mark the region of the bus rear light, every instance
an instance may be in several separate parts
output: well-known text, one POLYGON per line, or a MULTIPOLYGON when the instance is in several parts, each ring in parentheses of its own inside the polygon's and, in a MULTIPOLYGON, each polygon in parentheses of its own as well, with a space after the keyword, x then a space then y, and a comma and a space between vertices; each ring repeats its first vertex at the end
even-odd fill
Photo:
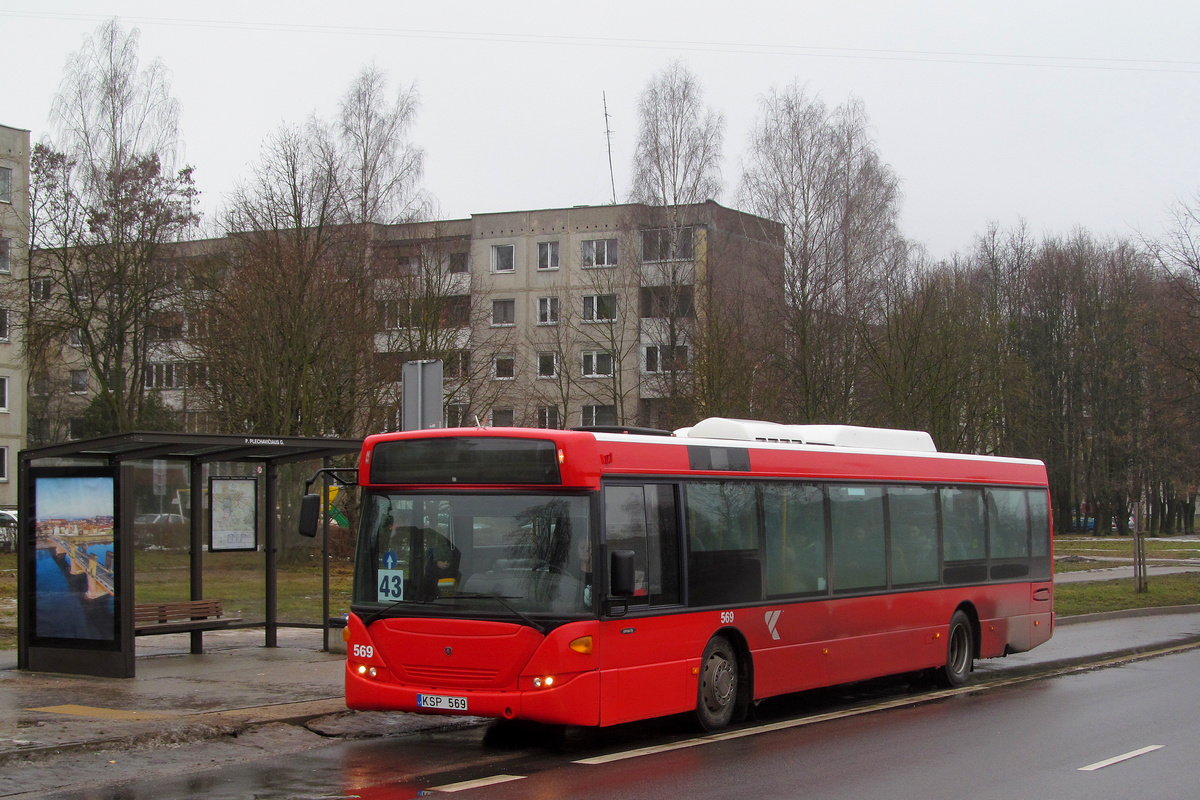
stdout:
POLYGON ((593 651, 593 638, 590 634, 575 639, 569 643, 569 649, 577 653, 590 655, 593 651))

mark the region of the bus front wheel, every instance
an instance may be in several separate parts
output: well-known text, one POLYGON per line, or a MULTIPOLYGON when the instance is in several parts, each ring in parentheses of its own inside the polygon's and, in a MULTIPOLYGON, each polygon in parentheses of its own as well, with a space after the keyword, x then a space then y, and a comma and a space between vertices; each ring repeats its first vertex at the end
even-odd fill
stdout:
POLYGON ((966 683, 973 668, 974 653, 973 630, 970 619, 963 610, 957 610, 951 618, 947 646, 947 660, 945 666, 937 671, 938 683, 945 687, 957 687, 966 683))
POLYGON ((707 645, 703 653, 700 671, 696 714, 701 727, 707 731, 718 730, 728 725, 734 716, 739 694, 739 669, 736 653, 729 641, 723 636, 715 636, 707 645))

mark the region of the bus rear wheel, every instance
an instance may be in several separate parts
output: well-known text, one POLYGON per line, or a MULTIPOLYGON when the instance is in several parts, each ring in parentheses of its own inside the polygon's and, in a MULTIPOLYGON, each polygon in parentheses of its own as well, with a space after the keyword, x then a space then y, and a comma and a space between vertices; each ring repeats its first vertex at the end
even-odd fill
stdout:
POLYGON ((936 671, 937 682, 944 687, 950 688, 960 686, 966 683, 973 668, 974 652, 973 630, 970 619, 966 613, 958 609, 951 618, 947 646, 947 660, 945 666, 936 671))
POLYGON ((718 730, 728 725, 734 716, 739 696, 739 669, 736 652, 728 640, 722 636, 715 636, 708 643, 703 653, 700 670, 696 713, 700 726, 707 731, 718 730))

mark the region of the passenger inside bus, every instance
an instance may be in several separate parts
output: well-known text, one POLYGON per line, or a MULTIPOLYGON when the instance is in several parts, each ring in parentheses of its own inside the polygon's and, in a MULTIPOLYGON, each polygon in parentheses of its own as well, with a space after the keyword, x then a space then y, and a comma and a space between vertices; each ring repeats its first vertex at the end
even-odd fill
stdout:
POLYGON ((433 599, 439 596, 454 593, 457 587, 460 576, 459 565, 461 554, 447 538, 427 528, 424 532, 426 542, 431 543, 427 550, 425 564, 424 599, 433 599))
POLYGON ((593 574, 592 556, 588 540, 580 537, 577 544, 577 552, 580 562, 582 593, 582 603, 584 607, 591 607, 593 574))

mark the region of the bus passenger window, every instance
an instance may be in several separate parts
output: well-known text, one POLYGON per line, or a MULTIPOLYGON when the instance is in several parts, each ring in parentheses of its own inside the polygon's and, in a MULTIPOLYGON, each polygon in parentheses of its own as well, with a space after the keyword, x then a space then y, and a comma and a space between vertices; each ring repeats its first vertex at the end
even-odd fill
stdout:
POLYGON ((827 588, 824 495, 820 485, 792 484, 781 484, 764 486, 765 557, 767 594, 771 597, 824 592, 827 588))
POLYGON ((610 485, 604 488, 604 504, 607 550, 632 550, 635 554, 635 593, 630 604, 674 604, 680 602, 678 542, 674 486, 666 484, 610 485))
POLYGON ((935 489, 928 487, 893 487, 887 489, 890 534, 891 580, 893 587, 938 582, 937 494, 935 489))
POLYGON ((1050 553, 1050 512, 1046 490, 1029 490, 1027 494, 1030 516, 1031 538, 1031 566, 1030 577, 1036 580, 1051 580, 1052 572, 1050 553))
POLYGON ((758 523, 756 493, 753 484, 746 482, 696 482, 686 484, 686 500, 688 532, 688 602, 690 606, 714 605, 762 600, 762 570, 757 536, 758 523))
POLYGON ((941 489, 941 499, 944 557, 945 562, 981 560, 986 557, 984 533, 983 492, 979 489, 964 489, 947 487, 941 489))
POLYGON ((991 558, 1026 558, 1030 555, 1029 544, 1029 525, 1024 490, 1010 489, 992 489, 987 490, 988 525, 990 552, 991 558))
POLYGON ((833 556, 833 590, 837 592, 850 590, 882 587, 886 585, 885 553, 882 489, 878 487, 829 486, 833 556))

